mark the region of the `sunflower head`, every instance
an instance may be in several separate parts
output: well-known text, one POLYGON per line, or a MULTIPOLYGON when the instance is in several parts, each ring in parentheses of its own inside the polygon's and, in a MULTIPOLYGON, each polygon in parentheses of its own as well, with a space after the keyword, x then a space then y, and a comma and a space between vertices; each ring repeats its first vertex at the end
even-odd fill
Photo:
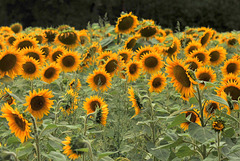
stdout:
POLYGON ((159 33, 158 27, 154 25, 144 25, 143 27, 138 30, 138 35, 139 33, 141 37, 148 39, 153 37, 159 33))
POLYGON ((195 58, 188 57, 185 61, 185 64, 188 65, 189 65, 188 68, 189 69, 193 71, 196 71, 197 69, 202 67, 202 63, 197 60, 199 59, 195 58))
POLYGON ((81 45, 83 45, 83 46, 90 42, 90 38, 88 34, 88 31, 86 30, 80 30, 78 33, 79 40, 81 45))
POLYGON ((189 118, 189 121, 185 122, 180 124, 180 126, 184 131, 187 130, 188 130, 189 125, 191 122, 196 123, 201 126, 201 124, 199 116, 197 112, 195 111, 197 110, 193 110, 189 111, 185 111, 180 113, 184 113, 186 114, 186 118, 189 118))
POLYGON ((41 46, 40 49, 42 51, 42 55, 44 55, 46 59, 48 57, 51 51, 51 47, 47 45, 43 45, 45 46, 41 46))
POLYGON ((97 109, 95 121, 99 124, 101 124, 105 126, 106 126, 106 122, 109 111, 108 109, 108 105, 106 104, 101 107, 97 109))
POLYGON ((202 36, 200 37, 199 41, 202 45, 203 47, 207 46, 207 45, 209 42, 213 34, 213 31, 210 29, 206 29, 202 36))
POLYGON ((45 61, 43 54, 43 52, 39 49, 41 48, 37 48, 29 47, 31 48, 26 48, 21 50, 21 54, 27 57, 31 57, 36 60, 41 64, 39 65, 43 65, 43 64, 45 61))
POLYGON ((184 51, 185 51, 185 55, 189 55, 195 50, 197 50, 201 48, 202 47, 201 43, 194 41, 193 41, 189 43, 188 44, 185 48, 184 51))
POLYGON ((24 60, 25 60, 22 66, 22 77, 24 78, 28 78, 32 80, 39 76, 40 66, 39 62, 33 58, 31 57, 25 57, 24 60))
POLYGON ((155 73, 161 69, 161 66, 162 68, 164 64, 161 57, 158 53, 154 52, 153 52, 146 54, 142 57, 141 62, 143 70, 151 74, 155 73))
POLYGON ((141 63, 137 61, 130 61, 126 66, 126 71, 128 78, 128 82, 136 80, 139 76, 141 72, 141 63))
POLYGON ((194 50, 190 55, 190 57, 195 58, 195 57, 204 65, 208 64, 210 60, 209 52, 204 49, 206 48, 201 48, 197 50, 194 50))
POLYGON ((238 75, 240 71, 240 60, 234 59, 230 59, 226 61, 225 62, 221 70, 222 70, 223 75, 227 75, 231 73, 235 75, 238 75))
POLYGON ((135 46, 137 42, 137 41, 140 37, 141 36, 137 34, 133 36, 128 38, 125 42, 125 44, 124 48, 129 49, 133 49, 135 46))
POLYGON ((42 77, 40 78, 45 82, 50 83, 57 79, 58 79, 59 75, 61 71, 61 67, 58 64, 54 63, 50 63, 52 64, 48 64, 44 67, 43 68, 41 72, 42 77))
POLYGON ((7 45, 12 46, 13 46, 14 41, 16 40, 16 36, 12 35, 9 35, 9 36, 5 38, 5 41, 7 45))
MULTIPOLYGON (((208 82, 214 82, 216 79, 216 75, 212 69, 210 69, 212 68, 202 67, 198 69, 195 74, 198 80, 208 82)), ((199 84, 201 89, 205 86, 204 82, 203 82, 199 84)))
POLYGON ((203 112, 206 118, 207 117, 208 119, 208 117, 213 116, 216 110, 220 110, 220 104, 219 103, 215 101, 210 100, 205 103, 203 112))
POLYGON ((214 66, 218 65, 224 61, 226 57, 227 54, 226 49, 222 48, 224 47, 219 47, 217 46, 215 47, 210 49, 209 52, 210 60, 210 64, 214 66))
POLYGON ((122 65, 122 61, 120 60, 119 59, 117 55, 118 54, 115 54, 111 55, 109 59, 107 61, 104 66, 105 71, 110 74, 111 77, 120 70, 120 68, 122 65))
POLYGON ((15 23, 10 26, 11 30, 15 33, 17 33, 21 32, 23 27, 22 28, 22 24, 18 23, 15 23))
POLYGON ((2 100, 10 105, 15 105, 16 104, 15 100, 11 94, 13 92, 8 88, 3 89, 5 90, 0 90, 0 100, 2 100))
POLYGON ((97 108, 99 108, 106 104, 102 98, 96 95, 92 96, 90 98, 86 98, 86 99, 83 104, 83 107, 86 111, 87 109, 87 114, 89 114, 95 112, 97 108))
POLYGON ((143 105, 139 96, 137 92, 136 92, 132 87, 128 89, 128 92, 130 96, 129 97, 129 98, 132 103, 132 108, 133 106, 135 110, 135 114, 136 115, 132 116, 132 118, 138 115, 139 114, 141 109, 143 109, 143 105))
POLYGON ((50 52, 49 56, 49 60, 52 62, 57 62, 57 59, 66 52, 68 51, 63 47, 61 46, 58 46, 51 51, 53 52, 50 52))
POLYGON ((215 119, 212 124, 212 128, 217 132, 220 132, 224 130, 225 126, 225 121, 220 118, 216 119, 215 119))
POLYGON ((129 14, 122 14, 120 18, 119 16, 115 29, 115 32, 118 33, 126 33, 126 34, 134 31, 134 30, 138 24, 138 21, 137 16, 133 15, 131 11, 129 14))
POLYGON ((61 32, 65 30, 74 30, 74 27, 72 27, 68 25, 64 24, 65 25, 59 25, 57 29, 57 30, 61 32))
POLYGON ((76 32, 72 30, 65 30, 63 31, 56 36, 55 41, 60 44, 69 48, 73 48, 77 46, 79 41, 78 38, 77 32, 76 32))
POLYGON ((148 85, 150 86, 149 91, 151 92, 155 91, 153 92, 161 92, 164 88, 166 85, 166 79, 165 75, 161 73, 158 73, 154 75, 153 74, 150 80, 149 81, 148 85))
POLYGON ((43 31, 44 41, 43 43, 47 43, 45 42, 49 43, 53 43, 57 34, 58 34, 58 31, 52 28, 49 28, 43 31))
POLYGON ((172 41, 170 42, 172 43, 168 42, 170 44, 172 44, 168 47, 166 47, 168 48, 164 50, 164 54, 168 56, 169 57, 177 56, 175 55, 179 52, 180 48, 180 40, 179 42, 178 38, 174 37, 172 41))
POLYGON ((127 49, 123 49, 118 51, 118 55, 120 56, 122 61, 126 64, 129 62, 132 56, 132 50, 127 49))
POLYGON ((238 43, 239 45, 238 39, 234 37, 232 37, 228 39, 227 38, 226 42, 229 47, 236 47, 237 45, 238 43))
POLYGON ((13 45, 15 49, 20 50, 27 48, 32 48, 30 47, 35 48, 36 48, 38 43, 38 41, 34 38, 30 36, 25 36, 21 35, 14 41, 13 45))
POLYGON ((64 97, 64 103, 62 103, 60 109, 64 112, 66 113, 64 114, 68 114, 68 115, 74 112, 78 107, 78 94, 76 91, 75 93, 73 89, 69 89, 71 90, 68 90, 64 97))
POLYGON ((69 51, 64 53, 58 58, 57 63, 58 61, 58 63, 61 67, 64 72, 71 72, 76 71, 80 63, 80 57, 78 53, 77 52, 69 51))

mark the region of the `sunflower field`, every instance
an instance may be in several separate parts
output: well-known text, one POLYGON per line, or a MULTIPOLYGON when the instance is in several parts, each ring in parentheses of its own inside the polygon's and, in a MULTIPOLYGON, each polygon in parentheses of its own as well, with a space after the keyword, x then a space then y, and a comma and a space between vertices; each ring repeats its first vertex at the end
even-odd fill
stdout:
POLYGON ((81 161, 196 161, 217 161, 240 160, 240 115, 239 111, 240 101, 240 32, 236 31, 220 33, 211 28, 203 27, 187 27, 181 32, 179 24, 174 31, 168 28, 163 28, 150 19, 141 19, 131 13, 121 13, 115 25, 111 25, 106 17, 100 18, 98 23, 88 24, 85 30, 76 30, 73 26, 63 25, 53 28, 28 27, 24 29, 20 23, 0 27, 0 144, 0 161, 68 161, 72 160, 81 161))

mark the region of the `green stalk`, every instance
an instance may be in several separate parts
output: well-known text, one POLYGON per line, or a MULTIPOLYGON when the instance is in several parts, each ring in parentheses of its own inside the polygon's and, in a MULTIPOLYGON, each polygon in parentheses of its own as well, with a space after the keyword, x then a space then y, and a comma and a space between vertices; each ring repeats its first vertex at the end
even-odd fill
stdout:
POLYGON ((37 160, 37 161, 41 161, 40 150, 39 139, 38 132, 37 128, 36 121, 35 117, 32 115, 31 114, 31 118, 33 122, 34 129, 34 133, 36 146, 37 160))
POLYGON ((197 88, 198 99, 197 99, 199 104, 200 110, 200 115, 201 117, 200 118, 202 127, 206 126, 205 125, 204 122, 203 109, 201 95, 199 88, 199 85, 196 86, 197 88))
POLYGON ((220 140, 220 134, 221 136, 220 132, 217 132, 217 143, 218 157, 218 161, 221 161, 221 153, 220 140))

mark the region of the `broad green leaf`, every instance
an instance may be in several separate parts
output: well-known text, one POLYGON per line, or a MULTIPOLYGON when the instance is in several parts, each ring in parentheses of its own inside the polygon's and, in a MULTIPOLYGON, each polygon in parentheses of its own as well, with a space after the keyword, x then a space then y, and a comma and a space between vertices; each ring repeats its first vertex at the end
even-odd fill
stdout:
POLYGON ((235 130, 231 127, 224 129, 223 134, 223 136, 227 137, 231 137, 235 134, 235 130))
POLYGON ((222 116, 226 118, 234 121, 238 123, 240 123, 237 118, 233 117, 234 116, 228 115, 228 114, 218 110, 216 110, 216 115, 222 116))
POLYGON ((7 141, 7 144, 12 144, 21 143, 19 139, 15 136, 11 136, 13 137, 9 137, 7 141))
POLYGON ((112 157, 106 156, 102 158, 98 161, 114 161, 114 159, 110 158, 112 157))
POLYGON ((108 37, 104 39, 100 42, 101 46, 104 47, 108 45, 113 42, 114 38, 115 37, 110 36, 112 37, 108 37))
POLYGON ((117 153, 119 151, 114 151, 116 152, 109 152, 99 153, 98 155, 98 159, 100 159, 106 156, 107 156, 117 153))
POLYGON ((210 131, 206 128, 208 127, 202 127, 195 123, 191 123, 189 124, 189 128, 188 130, 191 137, 197 141, 201 143, 203 143, 212 138, 215 138, 215 134, 214 136, 213 131, 210 131))
POLYGON ((168 127, 169 128, 171 128, 175 126, 179 125, 184 122, 187 122, 186 118, 186 114, 185 113, 181 113, 183 114, 180 114, 177 116, 175 118, 172 122, 168 127))
POLYGON ((16 149, 16 153, 19 159, 22 159, 27 155, 31 153, 32 153, 32 151, 34 147, 32 143, 29 142, 27 143, 23 146, 20 147, 16 149))
POLYGON ((194 153, 196 153, 187 146, 185 145, 181 147, 180 148, 176 154, 176 156, 180 158, 193 155, 194 153))
POLYGON ((158 159, 163 161, 167 161, 170 155, 170 151, 167 149, 156 149, 153 143, 152 142, 148 142, 147 145, 147 150, 154 156, 158 159))
POLYGON ((50 124, 47 126, 41 131, 40 136, 41 137, 49 134, 54 131, 57 127, 58 126, 54 124, 50 124))
POLYGON ((208 100, 212 100, 225 105, 228 106, 229 106, 227 102, 228 101, 226 101, 221 97, 211 94, 207 95, 205 95, 208 100))
POLYGON ((66 156, 61 153, 58 151, 51 151, 48 155, 48 157, 54 161, 66 161, 66 156))
POLYGON ((130 151, 135 148, 133 147, 135 146, 125 145, 121 147, 120 147, 119 151, 122 153, 125 153, 130 151))
POLYGON ((167 144, 161 145, 157 147, 152 149, 153 150, 165 148, 175 147, 183 143, 183 142, 182 138, 179 138, 175 141, 170 142, 167 144))

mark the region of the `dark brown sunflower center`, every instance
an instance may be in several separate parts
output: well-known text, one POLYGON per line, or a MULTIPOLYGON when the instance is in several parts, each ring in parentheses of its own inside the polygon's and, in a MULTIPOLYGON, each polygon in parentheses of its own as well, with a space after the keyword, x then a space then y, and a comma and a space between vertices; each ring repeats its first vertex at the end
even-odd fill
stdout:
POLYGON ((19 33, 21 30, 21 25, 13 25, 12 27, 11 25, 11 30, 15 33, 19 33))
POLYGON ((182 86, 186 87, 190 87, 191 85, 191 83, 187 75, 185 70, 182 66, 178 65, 176 65, 173 70, 174 76, 176 80, 180 83, 181 83, 182 86))
POLYGON ((30 103, 31 107, 32 110, 37 111, 41 110, 45 105, 45 98, 42 96, 36 96, 32 98, 30 103))
POLYGON ((21 49, 26 48, 28 48, 33 47, 33 43, 31 41, 27 40, 25 40, 21 41, 18 45, 17 48, 21 50, 21 49))
POLYGON ((150 52, 150 50, 146 50, 142 51, 139 55, 139 59, 141 60, 143 55, 144 55, 150 52))
POLYGON ((138 40, 134 38, 132 39, 127 43, 126 48, 128 49, 132 49, 135 45, 137 41, 138 40))
POLYGON ((152 85, 155 89, 156 88, 160 87, 162 83, 160 82, 162 81, 161 78, 158 77, 154 79, 152 83, 152 85))
POLYGON ((75 60, 73 56, 69 55, 65 57, 62 59, 63 66, 64 65, 66 67, 71 67, 75 64, 75 60))
POLYGON ((25 129, 26 123, 20 118, 19 117, 17 114, 13 114, 15 122, 17 125, 19 129, 20 127, 21 131, 25 131, 25 129))
POLYGON ((47 69, 44 74, 44 77, 48 79, 52 78, 55 74, 56 73, 56 69, 52 67, 51 67, 47 69))
POLYGON ((13 54, 8 54, 4 56, 0 61, 0 70, 4 72, 7 71, 11 70, 16 64, 17 60, 17 57, 13 54))
POLYGON ((186 115, 187 118, 191 113, 191 116, 190 121, 192 122, 196 122, 197 117, 195 116, 197 115, 192 112, 187 112, 186 115))
POLYGON ((210 35, 209 33, 206 33, 201 39, 200 41, 203 46, 208 42, 210 35))
POLYGON ((105 85, 107 80, 105 76, 102 74, 96 74, 98 75, 94 76, 94 83, 99 86, 101 86, 105 85))
POLYGON ((196 57, 197 57, 200 62, 204 62, 205 60, 205 55, 202 53, 198 53, 193 56, 196 57))
POLYGON ((130 75, 131 74, 135 74, 135 73, 137 70, 137 65, 135 64, 131 64, 129 68, 130 75))
POLYGON ((46 31, 45 34, 46 36, 45 37, 47 40, 47 42, 51 43, 52 41, 53 43, 56 36, 56 33, 51 31, 46 31))
POLYGON ((13 44, 16 39, 16 38, 12 36, 11 35, 8 39, 9 44, 13 45, 13 44))
POLYGON ((148 68, 155 68, 158 64, 159 63, 157 58, 153 56, 149 56, 151 57, 147 57, 144 62, 145 66, 148 68))
POLYGON ((42 47, 41 50, 42 51, 44 56, 47 57, 49 55, 50 51, 51 50, 47 47, 42 47))
POLYGON ((125 64, 128 58, 128 54, 124 53, 121 53, 120 56, 121 56, 123 61, 124 61, 125 64))
POLYGON ((236 44, 237 42, 237 41, 234 37, 232 40, 231 38, 228 42, 228 44, 232 46, 236 44))
POLYGON ((119 23, 118 28, 120 31, 124 31, 130 29, 133 25, 134 21, 133 17, 129 16, 123 18, 122 19, 119 23))
POLYGON ((23 66, 22 66, 25 73, 30 74, 31 74, 35 73, 36 69, 36 66, 31 62, 25 62, 27 63, 23 64, 23 66))
POLYGON ((232 63, 228 64, 228 65, 226 69, 228 74, 231 73, 235 73, 237 68, 237 65, 235 63, 232 63))
POLYGON ((218 109, 218 105, 215 103, 211 103, 208 107, 207 112, 211 114, 215 112, 216 109, 218 109))
POLYGON ((116 59, 115 61, 114 59, 110 61, 106 64, 105 69, 107 72, 107 73, 111 73, 114 72, 117 67, 118 63, 116 59))
POLYGON ((140 28, 140 33, 142 37, 146 37, 147 38, 152 36, 156 34, 157 31, 155 27, 148 26, 148 27, 141 29, 140 28))
POLYGON ((38 53, 33 52, 29 52, 25 55, 31 57, 38 61, 40 61, 40 55, 39 57, 38 53))
POLYGON ((90 103, 90 107, 92 111, 95 111, 97 107, 101 107, 101 104, 97 101, 93 101, 90 103))
POLYGON ((217 61, 220 57, 220 53, 217 51, 213 51, 209 54, 210 58, 210 61, 213 62, 217 61))
POLYGON ((225 87, 224 92, 228 95, 229 93, 232 98, 232 100, 238 100, 238 98, 240 95, 240 89, 236 88, 238 87, 232 86, 230 86, 226 88, 225 87))
POLYGON ((185 64, 189 64, 189 69, 193 70, 194 72, 198 67, 198 65, 194 62, 188 62, 185 64))
POLYGON ((66 45, 72 45, 76 44, 77 40, 77 35, 73 32, 69 32, 71 33, 63 33, 58 36, 59 41, 66 45))
POLYGON ((172 56, 177 50, 177 44, 173 42, 174 43, 173 47, 171 47, 167 50, 166 51, 168 54, 168 56, 172 56))
POLYGON ((57 59, 64 53, 61 51, 57 51, 53 53, 52 56, 53 61, 55 61, 56 63, 57 59))
POLYGON ((188 54, 189 54, 195 50, 199 49, 196 47, 198 46, 190 46, 190 48, 188 50, 188 54))
POLYGON ((43 40, 43 37, 40 35, 35 35, 34 37, 38 42, 38 44, 41 44, 43 40))
POLYGON ((198 79, 204 81, 210 81, 211 77, 208 73, 202 73, 200 74, 198 79))

